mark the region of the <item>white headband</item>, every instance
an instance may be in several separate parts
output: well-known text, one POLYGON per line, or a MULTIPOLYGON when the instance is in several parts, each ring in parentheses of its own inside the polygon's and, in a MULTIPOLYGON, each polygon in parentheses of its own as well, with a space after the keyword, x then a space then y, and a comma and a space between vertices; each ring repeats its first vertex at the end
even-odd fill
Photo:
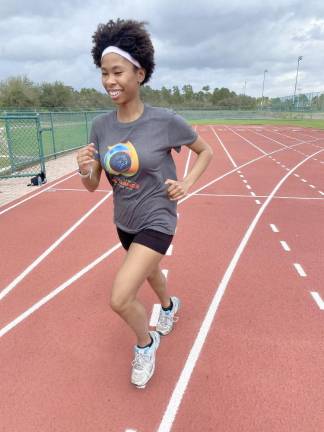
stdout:
POLYGON ((129 61, 136 66, 136 67, 141 68, 141 67, 140 63, 136 60, 127 52, 115 46, 107 46, 102 53, 101 59, 107 54, 111 53, 115 53, 118 54, 129 61))

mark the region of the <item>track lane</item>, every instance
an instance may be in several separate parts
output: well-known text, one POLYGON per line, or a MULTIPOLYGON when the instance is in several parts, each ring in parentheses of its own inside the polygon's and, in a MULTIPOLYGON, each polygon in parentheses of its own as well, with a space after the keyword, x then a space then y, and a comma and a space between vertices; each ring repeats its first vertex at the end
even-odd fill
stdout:
MULTIPOLYGON (((110 367, 113 363, 116 368, 112 372, 116 374, 117 372, 116 380, 111 372, 107 373, 107 380, 102 380, 97 374, 91 374, 90 380, 87 382, 87 375, 89 375, 89 370, 86 370, 89 366, 93 364, 91 358, 89 358, 89 351, 92 345, 89 346, 88 339, 80 343, 85 345, 86 350, 84 354, 86 357, 86 365, 82 365, 80 374, 78 369, 75 374, 70 370, 65 371, 63 365, 69 366, 69 362, 64 363, 64 353, 59 348, 54 366, 54 376, 48 377, 45 371, 42 371, 41 377, 35 377, 32 373, 31 378, 35 378, 41 389, 39 400, 41 403, 41 396, 45 396, 49 389, 54 390, 58 392, 59 397, 65 395, 65 392, 69 391, 67 387, 64 386, 63 377, 57 376, 58 381, 55 383, 56 374, 62 373, 62 369, 67 374, 63 376, 72 386, 71 399, 69 399, 64 408, 60 399, 55 401, 51 399, 52 407, 50 403, 46 403, 46 406, 50 415, 46 419, 43 415, 38 426, 45 427, 49 425, 48 421, 51 420, 51 425, 57 426, 62 424, 64 430, 73 430, 73 426, 71 421, 68 416, 71 411, 79 418, 81 412, 83 413, 82 420, 78 421, 76 425, 80 428, 75 430, 82 430, 83 425, 91 425, 89 418, 92 418, 97 430, 107 430, 107 428, 116 425, 116 429, 111 430, 119 430, 120 423, 120 412, 114 410, 118 403, 124 403, 123 399, 126 393, 128 396, 129 387, 124 387, 121 383, 125 377, 125 381, 128 384, 129 363, 125 360, 129 359, 129 353, 124 352, 120 354, 120 358, 118 357, 118 363, 121 359, 126 369, 123 377, 120 373, 119 364, 116 365, 116 354, 114 351, 106 364, 110 367), (89 384, 89 387, 93 389, 99 388, 98 392, 95 391, 95 395, 98 396, 99 401, 96 405, 93 399, 93 390, 91 395, 86 389, 86 385, 72 385, 76 383, 81 379, 85 379, 85 383, 89 384), (111 395, 113 390, 118 387, 122 387, 121 392, 121 396, 115 395, 117 396, 112 398, 107 395, 111 395), (102 416, 104 410, 108 411, 109 417, 102 416), (97 419, 101 414, 101 419, 101 423, 97 422, 97 419), (62 412, 60 420, 58 420, 58 413, 62 412), (84 394, 79 401, 77 398, 81 396, 78 393, 84 394), (115 386, 109 387, 110 382, 115 386), (42 377, 44 381, 40 380, 42 377), (109 393, 108 389, 111 389, 109 393), (122 357, 125 361, 123 362, 122 357)), ((203 239, 210 238, 210 232, 207 227, 211 226, 215 227, 215 223, 214 219, 211 223, 201 224, 199 224, 203 214, 204 220, 209 215, 215 219, 215 214, 211 210, 213 207, 213 202, 210 198, 206 200, 207 205, 200 208, 201 204, 195 204, 195 208, 197 205, 197 216, 198 220, 196 233, 192 232, 192 228, 189 218, 188 221, 188 228, 189 238, 186 239, 184 254, 178 262, 175 260, 170 262, 169 266, 170 268, 170 283, 176 283, 179 287, 179 278, 176 274, 179 268, 183 268, 186 270, 181 273, 180 282, 184 284, 185 287, 190 286, 196 274, 192 264, 193 261, 188 260, 187 253, 187 247, 190 243, 187 242, 192 241, 192 250, 194 251, 202 249, 203 250, 207 248, 202 242, 200 248, 199 245, 198 238, 202 235, 203 239)), ((240 207, 242 215, 240 219, 238 214, 235 226, 238 231, 233 235, 230 229, 231 228, 230 217, 233 213, 237 212, 237 205, 232 202, 227 209, 227 202, 218 207, 220 217, 217 221, 220 230, 224 236, 222 241, 220 241, 217 245, 223 254, 218 263, 218 268, 222 271, 228 261, 232 245, 233 244, 227 245, 228 239, 235 241, 237 240, 236 236, 243 227, 240 225, 241 221, 244 226, 245 214, 248 216, 246 220, 251 216, 250 212, 255 211, 255 207, 246 203, 246 205, 244 204, 245 211, 240 207)), ((169 354, 170 352, 175 353, 180 356, 177 358, 172 358, 172 362, 175 366, 179 366, 181 368, 183 355, 181 353, 183 348, 188 349, 188 345, 191 341, 190 335, 186 335, 183 341, 170 335, 170 338, 166 339, 169 345, 163 350, 164 343, 161 347, 161 361, 158 362, 162 364, 159 370, 166 374, 163 381, 159 379, 159 386, 161 392, 165 390, 170 392, 170 387, 167 382, 171 379, 176 378, 174 371, 170 370, 169 363, 170 365, 169 354)), ((189 308, 185 311, 183 311, 184 317, 179 323, 179 327, 183 321, 185 329, 189 331, 191 335, 195 333, 192 329, 191 324, 193 320, 196 330, 202 317, 199 314, 201 302, 208 299, 201 299, 201 294, 208 285, 208 269, 211 265, 215 269, 215 261, 208 261, 208 256, 204 255, 202 257, 200 252, 199 257, 204 263, 206 260, 206 271, 201 273, 203 283, 201 285, 197 285, 197 295, 188 304, 189 308), (198 313, 193 317, 191 313, 193 309, 198 313), (183 320, 187 317, 186 321, 183 320)), ((144 417, 148 420, 144 427, 154 426, 156 419, 147 418, 147 414, 146 407, 151 408, 153 412, 156 410, 156 404, 160 403, 160 401, 156 396, 156 392, 149 391, 149 396, 140 397, 136 390, 133 397, 132 395, 130 399, 130 410, 137 412, 141 421, 144 417)), ((65 343, 66 345, 68 340, 74 340, 79 335, 79 331, 76 330, 69 333, 68 331, 73 325, 73 318, 70 323, 69 319, 65 320, 65 314, 69 316, 69 311, 75 307, 73 304, 73 299, 75 302, 75 295, 74 295, 66 308, 62 318, 63 323, 60 335, 67 336, 65 343)), ((124 337, 125 332, 121 329, 120 333, 117 328, 121 328, 119 320, 116 327, 110 325, 111 321, 109 319, 109 326, 111 331, 116 337, 114 346, 125 346, 125 340, 119 345, 117 336, 124 337), (115 329, 117 333, 113 333, 115 329)), ((135 427, 134 426, 139 425, 140 427, 139 419, 129 417, 129 421, 123 426, 135 427)), ((68 360, 79 359, 78 368, 83 361, 81 353, 70 355, 70 351, 68 354, 68 360)), ((179 236, 181 235, 185 223, 183 218, 180 223, 175 242, 179 239, 180 245, 183 244, 179 236)), ((42 358, 48 358, 48 365, 51 361, 50 356, 42 352, 43 357, 38 358, 36 357, 36 362, 41 368, 42 358)), ((149 305, 153 299, 151 298, 148 290, 143 294, 145 304, 149 305)), ((43 329, 45 333, 41 333, 42 328, 37 330, 40 331, 39 341, 43 340, 45 334, 49 338, 52 332, 46 333, 47 329, 43 329)), ((190 217, 194 216, 190 206, 188 206, 188 213, 190 217)), ((88 284, 84 289, 85 291, 89 287, 89 280, 93 279, 85 277, 85 280, 88 284)), ((72 348, 78 350, 80 341, 77 341, 72 348)), ((84 302, 84 315, 87 314, 86 306, 88 302, 84 302)), ((56 346, 54 343, 54 349, 49 351, 54 356, 56 346)), ((27 343, 27 352, 32 352, 32 350, 27 343)), ((33 425, 37 424, 35 419, 30 419, 33 425)), ((28 415, 28 413, 24 411, 21 416, 20 421, 24 415, 28 415)), ((57 321, 51 323, 55 328, 57 325, 57 321)), ((53 313, 52 319, 57 318, 57 314, 53 313)), ((85 329, 85 338, 90 335, 85 329)), ((48 322, 46 318, 42 318, 42 322, 48 322)), ((35 413, 37 411, 31 407, 31 412, 35 413)), ((232 177, 226 179, 232 183, 232 177)), ((101 331, 106 331, 106 327, 102 327, 101 331)), ((191 198, 197 200, 202 198, 196 197, 191 198)), ((63 349, 64 344, 64 340, 61 340, 63 349)), ((184 203, 183 206, 184 206, 191 202, 184 203)), ((33 349, 37 351, 37 345, 33 349)), ((150 432, 155 429, 147 429, 150 432)), ((33 372, 28 369, 29 374, 33 372)), ((98 367, 103 365, 98 363, 98 367)), ((109 343, 108 347, 113 346, 109 343)), ((19 344, 19 339, 17 339, 17 343, 19 344)), ((107 282, 106 276, 104 281, 107 282)), ((100 333, 102 337, 104 333, 100 333)), ((206 297, 209 295, 206 292, 206 297)), ((27 396, 25 401, 28 401, 27 396)), ((17 422, 20 420, 16 418, 17 422)), ((181 213, 181 219, 182 217, 182 210, 181 213)), ((156 388, 153 384, 152 387, 156 388)), ((94 334, 94 331, 90 336, 94 334)), ((23 356, 23 350, 21 354, 23 356)), ((160 352, 159 354, 159 360, 160 358, 160 352)), ((55 341, 57 342, 57 337, 55 341)), ((8 373, 10 374, 10 369, 8 373)), ((182 332, 183 335, 184 330, 182 332)))

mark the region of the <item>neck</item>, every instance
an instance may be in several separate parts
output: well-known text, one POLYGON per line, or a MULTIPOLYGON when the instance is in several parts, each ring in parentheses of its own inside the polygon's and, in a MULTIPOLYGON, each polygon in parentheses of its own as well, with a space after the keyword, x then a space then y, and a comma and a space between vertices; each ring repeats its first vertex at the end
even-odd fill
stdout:
POLYGON ((142 114, 144 110, 144 105, 142 101, 138 98, 138 99, 130 101, 124 104, 118 106, 117 113, 117 118, 120 122, 124 122, 125 123, 134 121, 138 119, 142 114))

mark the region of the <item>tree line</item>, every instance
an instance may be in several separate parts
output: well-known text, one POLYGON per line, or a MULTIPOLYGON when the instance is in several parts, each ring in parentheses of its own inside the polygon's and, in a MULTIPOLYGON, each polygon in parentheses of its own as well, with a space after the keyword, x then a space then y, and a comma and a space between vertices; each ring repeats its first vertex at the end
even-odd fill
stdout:
MULTIPOLYGON (((12 77, 0 82, 0 108, 3 110, 7 108, 12 109, 44 108, 49 110, 60 109, 73 109, 77 110, 94 109, 103 109, 115 106, 109 96, 93 88, 83 88, 79 91, 58 81, 50 83, 35 84, 25 76, 12 77)), ((227 88, 214 88, 213 90, 207 85, 200 90, 195 92, 190 84, 186 84, 180 89, 177 85, 170 88, 163 87, 160 89, 153 89, 148 84, 141 88, 142 97, 145 102, 155 106, 214 109, 216 107, 231 108, 254 109, 260 103, 260 99, 255 98, 241 94, 239 95, 227 88)))
MULTIPOLYGON (((145 102, 155 106, 178 108, 209 109, 241 109, 245 110, 270 109, 277 111, 288 111, 298 109, 324 110, 324 94, 317 93, 311 97, 304 95, 298 95, 294 98, 256 98, 242 94, 237 94, 225 87, 212 89, 209 85, 203 86, 201 90, 195 92, 191 84, 185 84, 181 89, 177 86, 168 89, 164 86, 160 89, 153 89, 148 84, 141 88, 142 97, 145 102)), ((43 109, 51 111, 56 110, 99 110, 109 108, 114 106, 109 96, 93 88, 83 88, 79 91, 61 82, 35 84, 25 76, 19 76, 9 78, 0 82, 0 110, 13 109, 43 109)))

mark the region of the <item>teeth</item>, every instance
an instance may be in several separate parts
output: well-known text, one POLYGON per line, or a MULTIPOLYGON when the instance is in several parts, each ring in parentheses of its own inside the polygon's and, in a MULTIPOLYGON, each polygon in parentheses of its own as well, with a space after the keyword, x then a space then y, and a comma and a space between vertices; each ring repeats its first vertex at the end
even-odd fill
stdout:
POLYGON ((116 97, 122 92, 119 90, 117 91, 111 91, 109 92, 112 97, 116 97))

